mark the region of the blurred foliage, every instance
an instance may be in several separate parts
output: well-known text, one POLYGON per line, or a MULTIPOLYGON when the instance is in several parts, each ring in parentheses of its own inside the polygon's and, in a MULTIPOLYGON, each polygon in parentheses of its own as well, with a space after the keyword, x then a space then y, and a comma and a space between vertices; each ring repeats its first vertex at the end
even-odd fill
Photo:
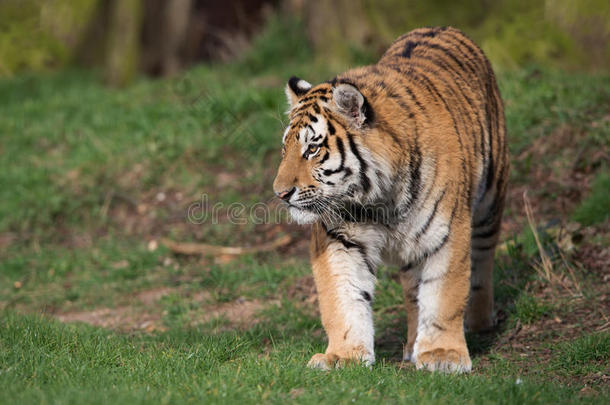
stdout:
POLYGON ((267 23, 266 28, 254 39, 251 49, 244 53, 236 65, 237 68, 246 74, 259 74, 265 72, 270 72, 280 69, 285 69, 287 62, 292 64, 299 65, 306 62, 311 56, 311 48, 303 40, 304 26, 296 19, 281 18, 278 16, 271 16, 267 23))
POLYGON ((60 67, 72 62, 74 52, 90 20, 94 14, 98 0, 2 0, 0 4, 0 75, 7 76, 19 71, 28 70, 38 71, 47 69, 60 67))
MULTIPOLYGON (((572 69, 607 70, 610 66, 610 2, 605 0, 437 0, 424 2, 415 0, 355 0, 343 11, 340 0, 312 0, 301 13, 318 58, 328 63, 353 61, 372 62, 395 37, 411 29, 422 26, 449 25, 462 29, 481 46, 497 69, 508 70, 530 64, 572 69), (328 18, 329 13, 337 14, 328 18)), ((37 71, 72 64, 76 61, 75 54, 89 24, 99 18, 101 0, 5 0, 0 3, 0 75, 8 75, 25 70, 37 71)), ((250 63, 260 65, 271 64, 278 54, 273 48, 259 54, 264 58, 250 63)), ((293 35, 288 31, 266 31, 268 35, 293 35)), ((300 46, 293 49, 297 58, 304 51, 300 46)), ((100 46, 98 52, 102 53, 105 46, 100 46)))
POLYGON ((439 0, 425 2, 414 0, 388 0, 382 1, 362 0, 376 36, 386 45, 399 35, 412 29, 423 26, 449 25, 462 29, 482 47, 496 68, 511 69, 533 63, 561 68, 602 70, 610 67, 610 2, 603 0, 464 0, 459 1, 439 0))

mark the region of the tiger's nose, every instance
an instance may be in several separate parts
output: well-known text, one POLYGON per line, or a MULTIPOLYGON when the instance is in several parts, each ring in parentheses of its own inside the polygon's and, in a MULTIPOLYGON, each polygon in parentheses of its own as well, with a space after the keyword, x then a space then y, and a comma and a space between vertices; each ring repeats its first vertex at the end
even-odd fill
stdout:
POLYGON ((288 201, 294 193, 296 189, 296 187, 292 187, 291 189, 282 191, 276 193, 277 197, 285 201, 288 201))

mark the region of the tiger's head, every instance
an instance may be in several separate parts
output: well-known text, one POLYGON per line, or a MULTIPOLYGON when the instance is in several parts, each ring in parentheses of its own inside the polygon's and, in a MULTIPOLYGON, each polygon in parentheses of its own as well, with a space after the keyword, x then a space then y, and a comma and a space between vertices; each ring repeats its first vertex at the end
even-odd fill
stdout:
POLYGON ((288 205, 290 214, 295 221, 302 224, 313 222, 337 212, 345 203, 361 199, 372 187, 368 172, 370 155, 363 146, 361 140, 372 120, 372 110, 367 101, 355 85, 341 80, 334 80, 314 87, 304 80, 292 76, 285 89, 290 107, 289 114, 290 122, 283 135, 282 159, 273 186, 275 194, 288 205))

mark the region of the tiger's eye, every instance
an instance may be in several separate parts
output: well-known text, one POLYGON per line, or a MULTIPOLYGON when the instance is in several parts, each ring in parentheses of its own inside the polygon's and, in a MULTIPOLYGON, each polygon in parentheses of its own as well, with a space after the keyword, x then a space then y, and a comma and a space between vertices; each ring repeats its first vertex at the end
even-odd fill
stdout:
POLYGON ((316 153, 318 151, 319 147, 318 145, 309 145, 308 150, 309 153, 312 154, 316 153))

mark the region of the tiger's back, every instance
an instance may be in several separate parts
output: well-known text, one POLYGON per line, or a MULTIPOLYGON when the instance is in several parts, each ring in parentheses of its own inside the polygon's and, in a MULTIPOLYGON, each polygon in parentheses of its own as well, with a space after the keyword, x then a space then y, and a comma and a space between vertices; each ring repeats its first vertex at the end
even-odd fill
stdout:
MULTIPOLYGON (((495 77, 489 62, 478 46, 459 30, 450 27, 419 28, 397 38, 375 65, 358 69, 342 74, 337 78, 357 83, 371 104, 384 105, 376 115, 381 116, 386 130, 405 127, 405 118, 417 120, 425 139, 424 126, 437 127, 432 135, 440 137, 431 141, 440 141, 454 134, 459 142, 459 153, 464 156, 463 168, 467 175, 464 179, 465 194, 473 206, 486 211, 491 203, 498 203, 502 200, 506 182, 508 163, 503 107, 495 77), (448 118, 439 125, 440 116, 448 118), (486 196, 486 204, 481 204, 486 196)), ((477 224, 488 218, 478 218, 477 224)))
POLYGON ((315 87, 293 77, 286 89, 291 105, 291 123, 284 136, 284 156, 273 188, 305 222, 314 222, 311 249, 312 265, 319 296, 322 320, 329 337, 328 352, 313 357, 309 365, 326 368, 336 359, 357 358, 369 363, 374 361, 370 312, 377 264, 384 261, 399 265, 408 316, 408 334, 403 356, 421 368, 448 371, 469 371, 471 365, 464 337, 464 324, 473 331, 493 327, 493 294, 492 275, 494 251, 499 235, 508 170, 503 108, 493 71, 482 51, 458 29, 442 27, 418 29, 398 38, 375 65, 353 69, 315 87), (388 207, 383 223, 377 223, 366 216, 368 206, 388 207))
POLYGON ((453 110, 452 123, 455 131, 467 148, 461 150, 472 157, 470 164, 475 170, 474 182, 479 184, 477 190, 469 190, 469 197, 476 205, 480 202, 484 194, 494 188, 496 182, 505 183, 508 163, 505 136, 505 127, 503 107, 495 77, 489 62, 479 47, 460 31, 450 27, 439 27, 418 29, 402 36, 395 41, 380 59, 379 64, 398 71, 408 77, 412 75, 419 84, 415 89, 427 91, 449 110, 453 110), (436 84, 429 81, 431 76, 435 78, 436 84))

